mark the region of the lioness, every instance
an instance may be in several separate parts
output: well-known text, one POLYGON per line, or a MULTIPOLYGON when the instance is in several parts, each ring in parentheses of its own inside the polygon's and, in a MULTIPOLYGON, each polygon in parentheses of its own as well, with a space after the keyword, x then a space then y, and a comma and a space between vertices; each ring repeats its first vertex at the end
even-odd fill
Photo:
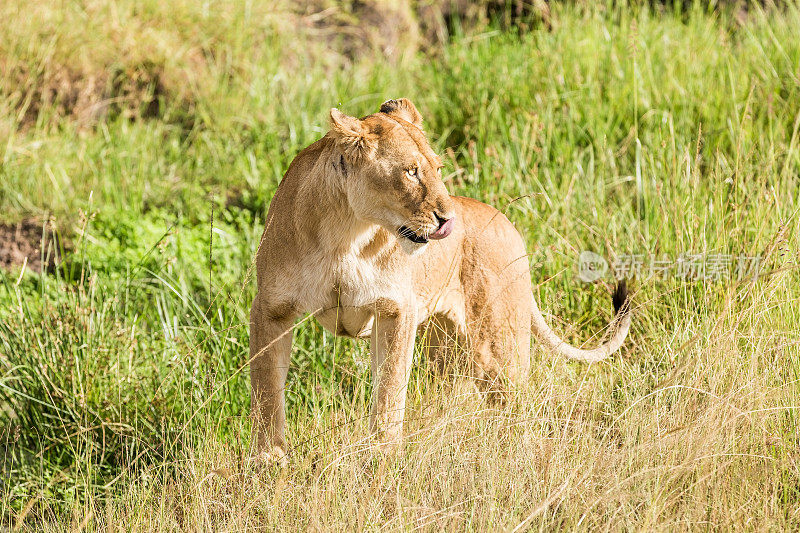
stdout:
POLYGON ((259 461, 286 460, 284 388, 289 364, 294 320, 302 313, 311 312, 326 329, 338 335, 370 339, 373 392, 369 424, 380 444, 392 447, 400 441, 415 335, 428 326, 430 355, 454 342, 467 347, 471 372, 485 390, 501 393, 510 385, 524 380, 528 376, 531 328, 550 350, 574 359, 595 362, 620 348, 630 327, 624 285, 618 286, 614 296, 617 329, 609 342, 588 351, 565 344, 546 323, 534 300, 526 251, 521 236, 504 215, 488 205, 469 198, 450 196, 441 179, 442 163, 426 141, 420 113, 408 99, 385 101, 379 112, 360 119, 330 109, 330 131, 293 159, 271 202, 256 261, 258 285, 250 316, 251 377, 256 456, 259 461))

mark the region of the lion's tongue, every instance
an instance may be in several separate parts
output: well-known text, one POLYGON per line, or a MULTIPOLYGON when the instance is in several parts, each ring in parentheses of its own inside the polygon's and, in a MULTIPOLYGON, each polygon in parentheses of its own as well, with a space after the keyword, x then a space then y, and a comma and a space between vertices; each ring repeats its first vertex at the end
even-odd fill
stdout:
POLYGON ((446 221, 433 233, 429 235, 429 239, 437 240, 442 239, 446 237, 451 233, 453 226, 453 219, 451 218, 446 221))

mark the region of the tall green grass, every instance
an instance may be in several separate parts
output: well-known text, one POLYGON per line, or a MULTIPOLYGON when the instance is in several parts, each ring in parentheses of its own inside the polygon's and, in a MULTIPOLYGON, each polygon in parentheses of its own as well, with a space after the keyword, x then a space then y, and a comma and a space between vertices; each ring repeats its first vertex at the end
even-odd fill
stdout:
MULTIPOLYGON (((0 217, 10 222, 29 216, 51 221, 65 248, 53 273, 0 272, 0 396, 2 400, 2 513, 8 523, 32 529, 73 527, 146 529, 273 528, 536 528, 797 528, 800 502, 798 448, 800 281, 797 274, 800 149, 800 8, 766 11, 752 8, 743 26, 722 12, 554 6, 555 29, 521 34, 494 30, 455 38, 443 48, 396 65, 375 57, 339 62, 297 52, 305 46, 247 11, 243 2, 207 44, 207 66, 189 105, 165 98, 157 119, 112 114, 90 127, 45 108, 36 123, 22 126, 7 101, 0 186, 0 217), (433 380, 421 360, 411 382, 407 445, 399 457, 380 460, 367 450, 368 347, 331 336, 308 317, 297 327, 287 394, 293 459, 288 471, 254 473, 245 460, 248 448, 247 317, 253 289, 252 261, 270 198, 293 155, 325 133, 327 112, 333 105, 356 116, 374 112, 384 99, 409 96, 422 112, 431 142, 444 157, 449 190, 497 205, 516 225, 528 243, 537 297, 559 331, 576 344, 599 332, 611 315, 606 285, 579 282, 576 265, 581 250, 593 250, 610 259, 631 252, 676 260, 682 253, 762 256, 764 275, 756 281, 641 279, 636 282, 634 329, 624 351, 600 366, 569 363, 536 350, 530 384, 507 409, 490 409, 467 386, 433 380)), ((189 2, 175 8, 178 42, 193 42, 201 4, 189 2)), ((65 23, 53 25, 57 36, 75 31, 65 23)), ((171 8, 149 6, 168 20, 171 8)))

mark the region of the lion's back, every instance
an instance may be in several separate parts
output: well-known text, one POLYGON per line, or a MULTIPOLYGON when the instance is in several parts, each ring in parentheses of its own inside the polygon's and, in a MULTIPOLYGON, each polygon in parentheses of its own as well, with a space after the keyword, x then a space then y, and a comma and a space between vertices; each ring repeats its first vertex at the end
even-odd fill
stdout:
POLYGON ((484 203, 468 197, 453 197, 458 206, 459 215, 463 221, 465 232, 465 246, 469 247, 471 255, 475 255, 499 269, 511 268, 516 271, 520 270, 511 263, 524 263, 524 272, 528 272, 527 254, 523 240, 519 232, 503 213, 484 203))

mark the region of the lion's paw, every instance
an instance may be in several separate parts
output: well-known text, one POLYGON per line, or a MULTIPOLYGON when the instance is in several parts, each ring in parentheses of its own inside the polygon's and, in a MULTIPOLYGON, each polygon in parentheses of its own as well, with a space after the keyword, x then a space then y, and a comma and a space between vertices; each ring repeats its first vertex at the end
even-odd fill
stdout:
POLYGON ((251 456, 250 462, 255 469, 262 470, 275 467, 284 468, 288 467, 289 459, 288 453, 278 446, 273 446, 270 448, 266 449, 251 456))

